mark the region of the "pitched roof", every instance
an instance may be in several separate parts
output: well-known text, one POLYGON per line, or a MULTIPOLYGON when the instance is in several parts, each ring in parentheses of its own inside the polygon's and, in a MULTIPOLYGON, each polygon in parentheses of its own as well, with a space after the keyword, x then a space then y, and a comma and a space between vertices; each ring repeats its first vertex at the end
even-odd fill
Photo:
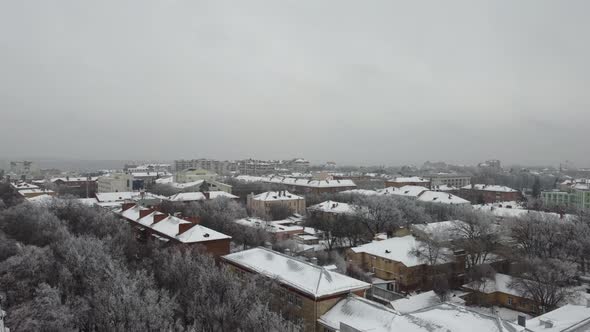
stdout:
POLYGON ((270 192, 266 192, 253 196, 253 200, 268 201, 292 200, 304 199, 303 198, 303 197, 295 195, 287 191, 268 191, 270 192))
POLYGON ((424 191, 417 197, 418 201, 446 204, 455 205, 466 204, 470 204, 470 202, 458 196, 443 192, 431 191, 424 191))
POLYGON ((279 283, 292 287, 314 298, 318 298, 327 296, 355 291, 370 288, 370 285, 366 283, 335 272, 329 271, 322 267, 306 262, 301 261, 293 257, 262 247, 256 248, 223 256, 223 259, 236 265, 258 273, 271 278, 276 278, 279 283))
POLYGON ((505 274, 498 273, 497 272, 493 278, 485 278, 482 282, 478 281, 474 281, 467 284, 463 285, 463 288, 474 290, 483 293, 488 294, 492 294, 497 292, 511 295, 521 297, 526 297, 518 290, 510 287, 510 283, 513 281, 514 277, 505 274))
POLYGON ((356 211, 354 206, 350 204, 344 203, 329 200, 324 202, 314 205, 307 209, 311 211, 316 211, 329 213, 340 214, 352 214, 356 211))
MULTIPOLYGON (((406 266, 409 267, 425 264, 426 263, 415 256, 411 254, 411 250, 417 247, 421 243, 415 237, 411 235, 401 237, 395 237, 380 241, 376 241, 353 248, 350 249, 356 253, 364 253, 402 263, 406 266)), ((448 261, 446 259, 440 263, 448 261)))

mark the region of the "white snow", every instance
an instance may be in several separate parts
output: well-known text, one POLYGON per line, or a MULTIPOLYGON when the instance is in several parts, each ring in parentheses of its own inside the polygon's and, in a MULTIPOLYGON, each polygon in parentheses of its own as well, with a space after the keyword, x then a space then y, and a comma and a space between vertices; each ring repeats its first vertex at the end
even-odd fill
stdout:
POLYGON ((292 200, 297 200, 304 199, 303 197, 295 195, 287 191, 276 191, 278 192, 268 191, 270 192, 266 192, 253 196, 253 198, 251 199, 262 201, 271 201, 292 200))
POLYGON ((279 184, 284 184, 288 185, 312 188, 324 188, 347 187, 356 187, 356 184, 351 180, 313 180, 289 177, 274 176, 264 177, 253 176, 245 175, 241 175, 236 177, 236 179, 241 181, 248 182, 259 182, 279 184))
POLYGON ((306 262, 301 261, 293 257, 276 252, 266 248, 260 247, 244 251, 227 255, 222 258, 227 261, 232 263, 238 266, 277 280, 280 283, 294 288, 314 298, 318 298, 360 290, 368 289, 370 285, 366 283, 335 272, 326 270, 325 268, 306 262))
POLYGON ((404 183, 428 183, 431 181, 430 180, 420 177, 415 176, 413 177, 396 177, 392 179, 388 179, 387 182, 404 183))
POLYGON ((529 330, 535 332, 541 331, 544 332, 577 331, 590 331, 590 307, 579 305, 571 305, 569 304, 562 307, 532 319, 526 321, 526 325, 529 330), (553 327, 545 327, 545 322, 549 322, 553 327))
MULTIPOLYGON (((350 249, 356 253, 364 253, 402 263, 407 267, 411 267, 421 265, 425 263, 415 256, 410 254, 410 251, 418 246, 420 242, 412 235, 400 237, 394 237, 386 240, 376 241, 353 248, 350 249)), ((440 262, 442 263, 446 262, 446 260, 440 262)))
MULTIPOLYGON (((441 303, 440 297, 433 291, 429 291, 423 293, 396 300, 390 302, 391 307, 400 313, 405 314, 413 312, 437 305, 441 303)), ((465 301, 460 297, 461 293, 459 292, 452 292, 449 296, 449 302, 464 305, 465 301)))
POLYGON ((463 285, 463 288, 474 290, 483 293, 488 294, 492 294, 498 292, 515 296, 527 298, 520 291, 509 286, 512 281, 514 277, 504 274, 496 273, 493 279, 487 278, 482 282, 478 281, 474 281, 470 283, 463 285))
POLYGON ((475 184, 471 184, 473 185, 468 185, 461 188, 462 189, 467 189, 472 190, 470 189, 482 191, 503 192, 519 192, 516 190, 506 186, 495 185, 475 184))
POLYGON ((354 206, 350 204, 344 203, 329 200, 312 206, 307 209, 311 211, 316 211, 328 213, 341 214, 354 214, 356 210, 354 206))
POLYGON ((464 199, 452 194, 443 192, 431 191, 425 191, 417 197, 418 201, 437 203, 446 204, 456 205, 465 204, 470 204, 470 202, 464 199))

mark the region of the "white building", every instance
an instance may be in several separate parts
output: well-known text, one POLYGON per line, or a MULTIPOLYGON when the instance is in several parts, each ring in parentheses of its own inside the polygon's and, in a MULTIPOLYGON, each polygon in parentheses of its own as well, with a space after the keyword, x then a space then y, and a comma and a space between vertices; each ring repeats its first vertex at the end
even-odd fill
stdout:
POLYGON ((125 173, 115 173, 103 177, 99 177, 97 181, 98 191, 100 193, 123 192, 127 192, 132 190, 132 184, 133 176, 129 174, 125 173))

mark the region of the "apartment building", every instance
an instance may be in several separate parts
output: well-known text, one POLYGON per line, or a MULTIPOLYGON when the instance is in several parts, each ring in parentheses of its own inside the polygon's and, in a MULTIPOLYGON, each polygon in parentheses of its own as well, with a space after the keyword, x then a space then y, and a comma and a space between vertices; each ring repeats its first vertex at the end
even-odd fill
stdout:
POLYGON ((238 171, 238 166, 237 162, 231 161, 222 161, 210 159, 193 159, 191 160, 175 160, 174 167, 177 172, 182 171, 188 169, 202 169, 222 175, 226 175, 238 171))
POLYGON ((99 193, 125 192, 133 191, 133 177, 131 174, 123 173, 114 173, 107 176, 102 176, 97 179, 97 189, 99 193))
POLYGON ((93 197, 96 193, 98 189, 98 177, 73 177, 67 176, 65 177, 54 178, 49 180, 52 183, 57 186, 57 191, 61 194, 66 194, 73 195, 79 197, 93 197))
POLYGON ((452 272, 450 280, 451 284, 459 284, 465 271, 465 264, 464 257, 460 254, 455 254, 451 249, 445 249, 437 260, 435 265, 430 265, 412 254, 412 250, 418 247, 420 243, 413 235, 395 237, 384 240, 379 240, 347 250, 346 255, 347 259, 373 275, 377 278, 390 281, 390 290, 398 292, 402 291, 429 290, 432 286, 432 278, 434 269, 445 269, 452 272))
POLYGON ((220 257, 229 253, 231 237, 198 224, 200 220, 191 218, 183 219, 160 212, 152 208, 146 208, 134 203, 124 203, 120 209, 115 212, 133 225, 141 236, 146 239, 155 239, 169 243, 179 245, 201 246, 210 254, 216 257, 220 257))
POLYGON ((430 187, 430 180, 426 178, 420 177, 414 176, 416 177, 396 177, 392 179, 387 179, 385 182, 385 187, 396 187, 398 188, 409 185, 411 186, 415 186, 430 187))
POLYGON ((273 206, 282 206, 287 208, 291 214, 304 214, 306 206, 304 197, 295 195, 287 191, 278 191, 274 192, 265 192, 257 195, 251 194, 247 196, 247 206, 252 215, 262 218, 267 219, 271 218, 271 213, 273 206))
POLYGON ((291 323, 291 331, 311 332, 324 331, 322 326, 317 323, 318 319, 328 311, 341 300, 347 298, 351 293, 364 298, 366 290, 370 288, 370 284, 349 277, 309 262, 265 248, 261 247, 226 255, 221 260, 239 275, 246 273, 258 274, 276 280, 279 286, 274 293, 271 309, 279 313, 291 323))
POLYGON ((461 187, 458 195, 474 203, 481 204, 485 204, 497 202, 518 201, 523 199, 521 192, 506 186, 478 184, 473 184, 461 187))
POLYGON ((452 187, 460 188, 471 184, 471 176, 467 175, 463 175, 454 173, 436 173, 432 174, 426 175, 423 177, 430 180, 430 186, 435 187, 445 185, 452 187))
POLYGON ((178 183, 188 183, 197 181, 202 180, 216 180, 218 176, 217 173, 204 169, 191 168, 180 171, 178 171, 175 176, 175 181, 178 183))
POLYGON ((32 161, 11 161, 9 165, 9 170, 8 175, 12 176, 16 179, 22 179, 20 180, 31 179, 37 177, 41 175, 40 169, 37 163, 32 161))

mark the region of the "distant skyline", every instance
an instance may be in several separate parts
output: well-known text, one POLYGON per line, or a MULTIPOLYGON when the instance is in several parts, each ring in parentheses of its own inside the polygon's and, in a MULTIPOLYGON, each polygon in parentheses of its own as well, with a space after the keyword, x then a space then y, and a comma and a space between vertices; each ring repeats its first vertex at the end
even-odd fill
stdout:
POLYGON ((585 1, 449 1, 404 2, 387 0, 366 2, 340 0, 312 1, 247 1, 106 0, 93 2, 57 1, 5 1, 0 4, 0 159, 47 158, 78 160, 165 160, 202 158, 223 159, 280 159, 303 157, 317 163, 332 160, 342 165, 421 165, 425 160, 474 165, 487 159, 500 159, 505 164, 558 166, 568 159, 581 168, 590 166, 586 145, 590 137, 590 44, 583 40, 590 30, 589 3, 585 1))

